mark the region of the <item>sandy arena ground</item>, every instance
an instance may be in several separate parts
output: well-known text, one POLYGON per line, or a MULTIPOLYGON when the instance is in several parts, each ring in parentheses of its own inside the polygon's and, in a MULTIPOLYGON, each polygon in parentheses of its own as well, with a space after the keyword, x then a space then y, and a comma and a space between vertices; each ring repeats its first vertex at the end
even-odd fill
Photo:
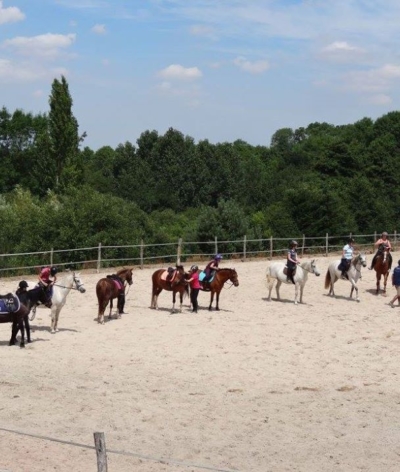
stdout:
MULTIPOLYGON (((387 305, 395 290, 388 283, 388 297, 374 295, 375 273, 364 269, 359 283, 361 303, 349 299, 350 283, 337 281, 335 298, 328 297, 323 285, 329 259, 323 257, 318 260, 321 277, 310 276, 305 289, 304 305, 294 306, 294 286, 282 286, 282 301, 267 301, 265 274, 268 261, 235 262, 241 286, 223 290, 220 303, 221 312, 208 312, 209 294, 199 293, 201 311, 196 315, 189 312, 187 298, 182 313, 170 315, 172 293, 163 292, 159 298, 160 311, 150 310, 151 275, 155 268, 135 269, 133 286, 127 296, 126 309, 129 313, 102 326, 93 321, 97 314, 96 281, 111 271, 81 273, 87 292, 83 294, 71 291, 60 317, 60 333, 50 334, 50 310, 40 309, 33 324, 33 342, 24 349, 9 346, 10 324, 0 324, 1 403, 0 408, 0 471, 23 472, 53 471, 66 472, 97 472, 95 450, 4 431, 5 429, 93 446, 93 431, 104 431, 108 450, 128 452, 151 457, 148 459, 108 452, 109 472, 132 472, 227 470, 271 472, 298 471, 311 472, 400 471, 400 401, 399 378, 400 338, 400 308, 392 309, 387 305), (157 458, 172 459, 184 464, 156 462, 157 458)), ((0 280, 0 293, 16 289, 19 278, 0 280)), ((225 260, 223 266, 233 266, 232 262, 225 260)), ((32 288, 35 279, 31 276, 28 280, 32 288)))

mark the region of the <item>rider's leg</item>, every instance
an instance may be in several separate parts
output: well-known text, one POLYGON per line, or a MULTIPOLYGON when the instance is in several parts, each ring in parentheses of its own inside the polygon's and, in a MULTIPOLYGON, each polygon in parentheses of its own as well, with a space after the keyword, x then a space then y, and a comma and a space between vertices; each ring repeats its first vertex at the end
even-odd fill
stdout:
POLYGON ((371 262, 371 264, 369 268, 369 270, 371 270, 375 267, 374 266, 376 260, 377 254, 376 252, 371 262))

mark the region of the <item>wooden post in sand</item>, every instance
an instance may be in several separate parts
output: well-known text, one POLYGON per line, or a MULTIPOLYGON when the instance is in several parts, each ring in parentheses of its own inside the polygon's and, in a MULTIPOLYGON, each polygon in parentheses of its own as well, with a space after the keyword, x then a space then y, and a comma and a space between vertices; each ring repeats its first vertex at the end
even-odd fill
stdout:
POLYGON ((394 248, 393 248, 396 252, 397 246, 397 232, 398 231, 394 230, 394 248))
POLYGON ((247 237, 248 236, 244 235, 243 244, 243 259, 245 262, 246 258, 246 249, 247 237))
POLYGON ((54 250, 55 249, 51 248, 50 255, 50 266, 53 266, 53 260, 54 250))
POLYGON ((106 472, 108 471, 107 460, 105 440, 105 436, 104 433, 96 432, 94 434, 95 447, 97 456, 97 466, 98 472, 106 472))
POLYGON ((303 234, 302 242, 302 246, 301 255, 303 258, 305 246, 305 235, 303 234))
POLYGON ((216 235, 215 238, 215 254, 218 254, 218 239, 216 235))
POLYGON ((181 263, 182 244, 182 238, 179 238, 178 241, 177 256, 177 260, 176 265, 180 265, 181 263))
POLYGON ((273 258, 273 236, 271 236, 270 239, 270 260, 274 259, 273 258))
POLYGON ((140 248, 140 268, 143 269, 144 265, 144 243, 143 239, 141 239, 140 248))
POLYGON ((329 237, 327 232, 326 234, 326 244, 325 253, 326 257, 328 256, 329 252, 329 237))
POLYGON ((97 268, 97 273, 99 273, 101 266, 101 243, 99 243, 98 250, 97 268))

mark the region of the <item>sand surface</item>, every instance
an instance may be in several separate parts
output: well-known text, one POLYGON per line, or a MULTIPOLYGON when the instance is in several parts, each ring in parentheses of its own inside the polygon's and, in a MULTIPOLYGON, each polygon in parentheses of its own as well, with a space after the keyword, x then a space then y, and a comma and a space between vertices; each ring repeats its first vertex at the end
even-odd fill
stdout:
MULTIPOLYGON (((113 270, 80 272, 87 290, 85 294, 71 292, 61 313, 58 333, 51 335, 49 309, 40 309, 33 323, 32 343, 24 349, 9 346, 10 324, 0 324, 0 393, 0 471, 23 472, 55 471, 66 472, 97 472, 95 450, 4 431, 8 430, 93 446, 93 431, 105 432, 107 449, 139 455, 108 454, 109 472, 131 472, 229 470, 270 472, 297 471, 400 471, 400 308, 392 309, 387 305, 395 290, 388 283, 388 296, 375 295, 375 273, 364 269, 359 284, 360 303, 349 299, 350 283, 337 281, 335 298, 328 297, 323 285, 330 258, 321 257, 318 261, 321 277, 310 276, 305 289, 304 304, 294 306, 294 286, 282 286, 282 301, 268 301, 265 277, 268 261, 224 261, 223 266, 236 266, 241 286, 222 290, 219 311, 208 312, 209 293, 199 293, 200 308, 198 315, 189 313, 187 298, 182 313, 170 314, 172 293, 163 292, 159 298, 160 311, 150 310, 151 275, 156 268, 134 269, 134 284, 127 296, 126 315, 99 326, 94 320, 97 315, 96 281, 113 270), (176 463, 159 463, 157 459, 172 459, 176 463)), ((19 278, 0 280, 0 293, 16 289, 19 278)), ((34 277, 26 277, 32 288, 34 277)))

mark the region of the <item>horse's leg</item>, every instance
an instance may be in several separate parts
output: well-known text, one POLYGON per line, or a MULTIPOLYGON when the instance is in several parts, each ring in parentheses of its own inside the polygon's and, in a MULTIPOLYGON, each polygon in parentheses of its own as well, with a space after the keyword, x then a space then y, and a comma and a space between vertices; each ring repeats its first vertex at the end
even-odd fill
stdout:
POLYGON ((56 331, 55 332, 56 314, 57 309, 56 305, 52 305, 51 312, 51 332, 53 335, 56 331))
POLYGON ((175 313, 175 309, 176 297, 176 292, 177 291, 173 290, 173 304, 172 308, 171 313, 175 313))
POLYGON ((216 292, 216 310, 219 311, 220 311, 219 304, 219 302, 220 290, 216 292))
POLYGON ((381 274, 377 272, 376 275, 376 294, 378 295, 380 291, 380 282, 381 274))
POLYGON ((303 296, 304 288, 305 284, 303 282, 300 286, 300 302, 302 305, 303 301, 303 296))
POLYGON ((55 332, 57 332, 59 331, 58 327, 58 323, 61 310, 63 307, 65 303, 65 302, 61 304, 60 305, 56 310, 55 325, 55 332))
POLYGON ((104 324, 104 313, 106 309, 108 302, 108 300, 100 300, 98 306, 98 324, 104 324))
POLYGON ((161 289, 157 287, 153 287, 152 300, 151 308, 156 309, 158 309, 158 297, 162 290, 163 289, 161 289))
POLYGON ((183 296, 184 292, 182 291, 178 292, 180 293, 180 313, 182 313, 183 305, 183 296))
POLYGON ((275 280, 271 278, 271 279, 268 280, 268 301, 271 301, 271 295, 272 291, 275 281, 275 280))
POLYGON ((277 278, 276 289, 277 300, 280 300, 280 293, 279 291, 282 284, 281 280, 277 278))
POLYGON ((384 286, 383 291, 384 295, 386 295, 386 291, 387 281, 389 273, 390 272, 386 272, 384 276, 384 286))
POLYGON ((24 348, 25 346, 25 335, 24 320, 22 316, 19 321, 19 329, 21 332, 21 337, 20 348, 24 348))
POLYGON ((24 324, 26 332, 27 342, 30 343, 31 343, 30 328, 29 317, 28 313, 24 318, 24 324))
POLYGON ((355 289, 356 295, 356 301, 359 302, 360 300, 358 294, 358 288, 354 279, 351 278, 349 279, 352 286, 350 294, 350 298, 352 299, 353 292, 355 289))
POLYGON ((212 289, 210 292, 210 298, 209 311, 213 310, 212 309, 212 305, 214 297, 214 292, 212 289))
POLYGON ((109 305, 109 314, 108 319, 111 320, 112 318, 113 301, 113 300, 112 296, 111 298, 110 296, 109 305))
POLYGON ((299 284, 297 283, 295 283, 295 298, 294 302, 296 306, 298 303, 298 298, 299 288, 299 284))
POLYGON ((19 325, 17 321, 14 319, 12 323, 12 330, 11 337, 9 342, 9 346, 11 346, 15 345, 16 341, 16 337, 19 329, 19 325))

